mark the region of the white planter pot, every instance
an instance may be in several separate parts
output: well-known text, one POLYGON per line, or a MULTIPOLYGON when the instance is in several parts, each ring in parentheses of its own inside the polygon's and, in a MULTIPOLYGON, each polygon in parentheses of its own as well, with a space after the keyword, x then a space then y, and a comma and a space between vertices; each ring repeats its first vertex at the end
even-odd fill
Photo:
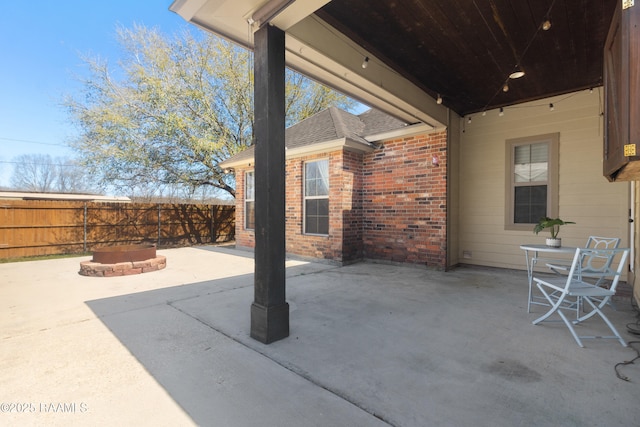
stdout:
POLYGON ((558 248, 561 247, 561 239, 559 238, 547 238, 546 241, 546 245, 550 247, 554 247, 558 248))

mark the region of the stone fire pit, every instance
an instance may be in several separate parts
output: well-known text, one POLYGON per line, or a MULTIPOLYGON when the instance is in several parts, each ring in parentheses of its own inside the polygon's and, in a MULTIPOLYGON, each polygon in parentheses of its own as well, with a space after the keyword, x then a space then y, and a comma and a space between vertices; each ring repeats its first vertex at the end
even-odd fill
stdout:
POLYGON ((156 246, 153 244, 135 244, 131 245, 122 245, 99 248, 93 251, 93 260, 81 262, 79 274, 86 276, 99 277, 108 277, 139 274, 164 269, 166 266, 166 257, 160 255, 156 255, 156 246))

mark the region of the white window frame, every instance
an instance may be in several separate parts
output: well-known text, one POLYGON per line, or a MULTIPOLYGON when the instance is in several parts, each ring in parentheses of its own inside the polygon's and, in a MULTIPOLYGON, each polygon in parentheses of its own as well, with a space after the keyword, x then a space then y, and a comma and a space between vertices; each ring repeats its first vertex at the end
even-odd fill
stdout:
POLYGON ((330 181, 330 171, 329 173, 330 163, 328 158, 321 159, 316 159, 309 161, 303 162, 303 183, 302 181, 303 189, 303 234, 307 235, 324 236, 328 236, 329 234, 330 216, 328 211, 327 220, 327 234, 317 233, 311 233, 307 232, 307 200, 317 200, 326 199, 328 202, 328 209, 330 209, 329 205, 330 181), (321 195, 307 196, 307 165, 314 163, 319 163, 321 162, 326 162, 327 166, 327 178, 326 176, 327 191, 327 195, 321 195))
POLYGON ((538 221, 531 223, 514 223, 515 209, 515 190, 516 186, 536 185, 547 185, 547 197, 546 216, 554 218, 558 216, 559 172, 559 133, 547 134, 506 140, 506 165, 505 169, 506 173, 505 208, 505 230, 520 230, 532 231, 532 226, 538 221), (547 177, 546 181, 542 181, 523 183, 516 183, 514 178, 515 174, 515 147, 526 145, 540 144, 545 142, 548 146, 548 162, 547 177))
POLYGON ((246 171, 244 176, 245 178, 244 184, 245 188, 244 199, 244 228, 247 230, 255 230, 255 171, 251 170, 252 171, 246 171), (253 221, 254 223, 253 227, 249 227, 249 216, 247 206, 248 203, 253 203, 253 208, 254 216, 253 221), (251 182, 252 186, 251 191, 249 191, 249 186, 247 185, 251 182))

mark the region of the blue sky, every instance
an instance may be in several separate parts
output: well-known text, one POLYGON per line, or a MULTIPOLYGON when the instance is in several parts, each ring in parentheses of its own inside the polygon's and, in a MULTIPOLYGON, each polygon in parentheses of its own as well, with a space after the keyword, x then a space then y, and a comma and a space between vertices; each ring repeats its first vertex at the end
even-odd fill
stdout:
POLYGON ((99 56, 114 64, 120 54, 115 38, 116 26, 132 27, 134 23, 157 28, 168 35, 188 27, 192 31, 200 31, 169 10, 172 0, 118 0, 98 1, 76 0, 30 0, 26 2, 4 1, 0 13, 0 51, 2 55, 0 63, 0 186, 8 185, 12 166, 10 162, 16 156, 24 154, 49 154, 53 157, 62 156, 72 156, 73 152, 64 146, 74 132, 60 103, 65 94, 74 94, 80 87, 73 75, 82 75, 87 71, 80 59, 81 55, 99 56))

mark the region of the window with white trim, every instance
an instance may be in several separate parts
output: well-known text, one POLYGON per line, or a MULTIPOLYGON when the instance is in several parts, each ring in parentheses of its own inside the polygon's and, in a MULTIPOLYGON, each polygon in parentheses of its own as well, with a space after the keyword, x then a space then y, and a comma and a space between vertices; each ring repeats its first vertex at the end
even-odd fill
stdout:
POLYGON ((505 229, 531 229, 531 225, 537 223, 541 217, 557 217, 558 213, 558 146, 559 138, 558 134, 548 134, 534 137, 530 137, 507 140, 507 187, 505 229))
POLYGON ((245 229, 250 230, 255 230, 255 180, 254 171, 250 171, 245 173, 245 229))
POLYGON ((325 160, 314 161, 305 163, 304 174, 304 230, 305 234, 329 235, 329 162, 326 158, 325 160))

